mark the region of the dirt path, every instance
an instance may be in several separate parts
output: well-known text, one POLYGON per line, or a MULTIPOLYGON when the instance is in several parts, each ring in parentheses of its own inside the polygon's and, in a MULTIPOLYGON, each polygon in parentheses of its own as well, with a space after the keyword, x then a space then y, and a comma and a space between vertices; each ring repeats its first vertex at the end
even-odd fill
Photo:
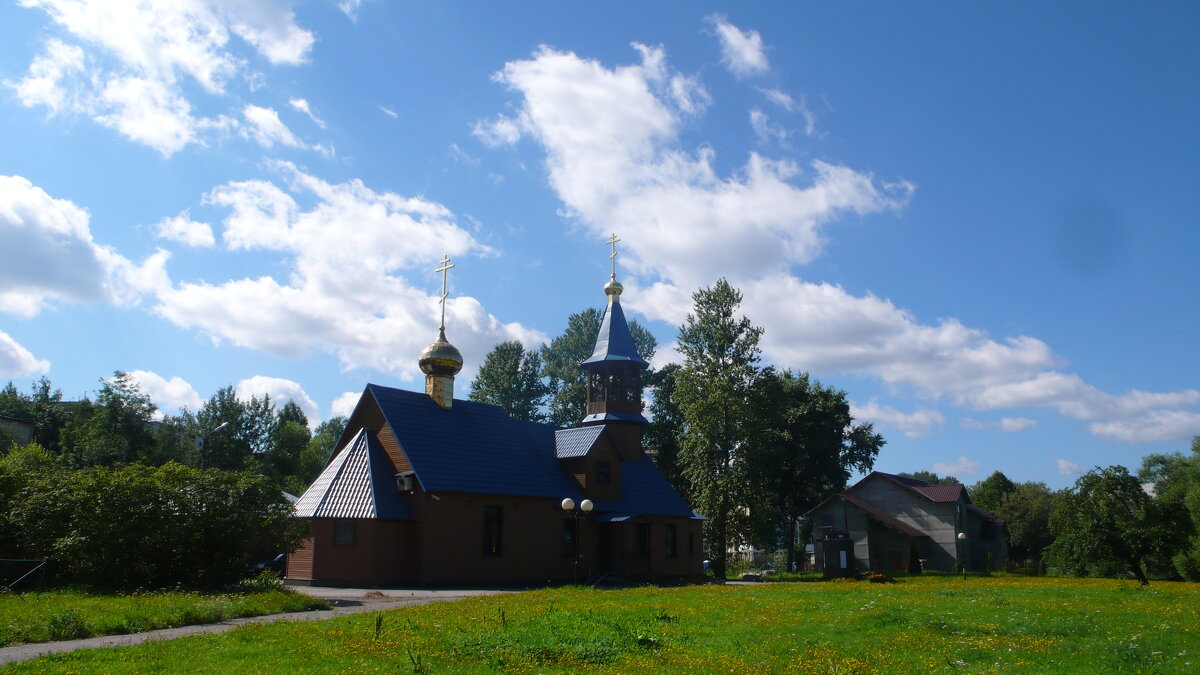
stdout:
POLYGON ((227 620, 217 623, 185 626, 124 635, 100 636, 76 640, 16 645, 0 648, 0 666, 29 660, 44 655, 86 649, 134 645, 153 640, 166 640, 189 635, 208 633, 223 633, 242 625, 268 623, 279 621, 317 621, 353 613, 383 611, 400 607, 456 600, 474 596, 497 594, 511 591, 491 589, 418 590, 412 589, 386 589, 382 590, 306 587, 294 587, 297 591, 325 599, 335 609, 277 614, 227 620))

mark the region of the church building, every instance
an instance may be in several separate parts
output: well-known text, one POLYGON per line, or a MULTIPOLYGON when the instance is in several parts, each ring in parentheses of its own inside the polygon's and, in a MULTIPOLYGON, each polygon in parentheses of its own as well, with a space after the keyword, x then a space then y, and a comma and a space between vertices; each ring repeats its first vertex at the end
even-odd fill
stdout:
POLYGON ((288 555, 286 576, 290 583, 320 585, 469 584, 575 582, 615 577, 627 580, 664 580, 702 576, 701 517, 689 508, 642 450, 642 373, 649 365, 637 352, 619 300, 623 289, 614 274, 604 288, 608 303, 592 355, 580 364, 587 376, 587 415, 571 429, 512 419, 498 406, 454 398, 454 378, 464 365, 460 352, 445 338, 445 272, 453 266, 443 259, 443 317, 437 340, 421 352, 419 364, 427 379, 424 394, 368 383, 325 469, 295 505, 297 516, 310 522, 310 534, 298 550, 288 555))

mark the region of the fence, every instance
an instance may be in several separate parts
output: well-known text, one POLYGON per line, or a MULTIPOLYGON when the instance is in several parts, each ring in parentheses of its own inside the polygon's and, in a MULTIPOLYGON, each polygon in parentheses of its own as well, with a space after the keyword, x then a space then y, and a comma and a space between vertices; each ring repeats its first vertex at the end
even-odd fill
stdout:
POLYGON ((47 564, 47 560, 7 559, 0 559, 0 592, 23 592, 31 590, 41 591, 44 585, 47 564))

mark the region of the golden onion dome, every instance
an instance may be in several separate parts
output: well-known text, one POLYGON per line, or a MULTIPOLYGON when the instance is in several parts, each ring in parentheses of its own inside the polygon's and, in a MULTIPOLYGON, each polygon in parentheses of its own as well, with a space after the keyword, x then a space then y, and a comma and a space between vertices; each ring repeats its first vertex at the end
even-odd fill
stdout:
POLYGON ((447 341, 443 327, 439 332, 439 336, 437 340, 422 350, 419 360, 419 367, 426 375, 435 375, 452 376, 456 374, 462 369, 464 361, 462 356, 458 349, 447 341))
POLYGON ((604 285, 604 291, 607 296, 620 296, 623 291, 623 286, 613 277, 604 285))

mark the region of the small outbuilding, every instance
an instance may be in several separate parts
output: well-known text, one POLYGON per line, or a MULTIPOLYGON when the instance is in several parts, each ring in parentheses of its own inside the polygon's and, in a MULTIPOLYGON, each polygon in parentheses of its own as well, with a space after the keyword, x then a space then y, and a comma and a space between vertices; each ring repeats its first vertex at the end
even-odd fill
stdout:
POLYGON ((872 472, 845 492, 832 496, 808 512, 812 524, 818 569, 834 575, 830 561, 836 561, 840 575, 848 568, 861 571, 914 571, 925 569, 952 571, 960 560, 967 571, 1000 570, 1008 558, 1007 529, 1004 522, 972 504, 964 485, 929 485, 923 481, 881 472, 872 472))

